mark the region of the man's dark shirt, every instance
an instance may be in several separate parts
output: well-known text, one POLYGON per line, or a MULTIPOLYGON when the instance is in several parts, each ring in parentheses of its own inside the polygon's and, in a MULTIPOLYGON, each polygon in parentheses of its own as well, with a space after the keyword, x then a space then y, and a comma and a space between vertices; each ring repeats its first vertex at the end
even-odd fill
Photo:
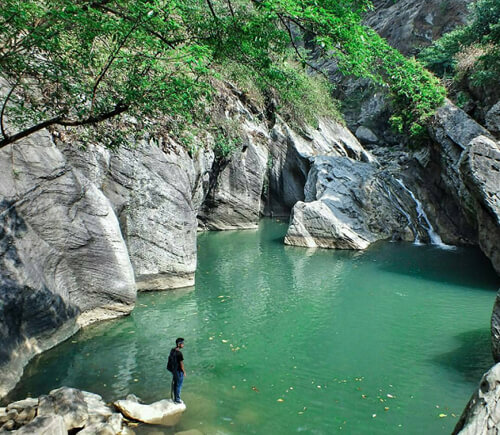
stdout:
POLYGON ((181 351, 174 349, 174 355, 176 363, 176 365, 175 369, 178 371, 182 371, 180 366, 180 362, 184 360, 183 355, 181 351))

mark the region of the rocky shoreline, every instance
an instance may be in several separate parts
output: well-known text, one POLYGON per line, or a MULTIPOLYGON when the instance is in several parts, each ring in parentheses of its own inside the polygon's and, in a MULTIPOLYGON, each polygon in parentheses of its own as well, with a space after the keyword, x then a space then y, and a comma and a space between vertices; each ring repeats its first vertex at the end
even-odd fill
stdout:
POLYGON ((83 435, 99 434, 104 435, 129 435, 134 434, 133 428, 141 424, 147 424, 172 427, 178 424, 182 414, 186 409, 186 404, 176 404, 170 399, 161 400, 148 405, 141 402, 139 398, 132 394, 128 395, 126 399, 118 400, 110 404, 106 404, 100 395, 68 387, 61 387, 37 398, 28 398, 11 403, 4 407, 0 407, 0 433, 11 434, 54 435, 63 435, 77 432, 83 435))

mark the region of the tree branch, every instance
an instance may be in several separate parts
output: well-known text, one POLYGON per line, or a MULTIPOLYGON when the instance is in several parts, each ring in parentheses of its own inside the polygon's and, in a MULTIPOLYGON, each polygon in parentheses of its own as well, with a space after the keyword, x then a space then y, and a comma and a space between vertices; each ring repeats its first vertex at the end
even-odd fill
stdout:
POLYGON ((18 79, 16 83, 12 86, 7 95, 5 99, 1 110, 0 117, 0 128, 3 138, 8 138, 8 134, 6 132, 4 124, 4 117, 6 108, 9 101, 15 89, 19 83, 20 79, 18 79))
POLYGON ((292 32, 289 26, 286 22, 282 15, 279 12, 277 15, 280 20, 287 30, 289 35, 290 41, 298 57, 309 67, 322 75, 328 80, 329 80, 329 78, 327 74, 323 71, 312 64, 306 59, 304 57, 300 52, 297 46, 294 41, 292 32))
POLYGON ((0 142, 0 149, 6 146, 45 128, 55 125, 68 126, 82 126, 101 122, 116 116, 128 110, 130 106, 123 103, 118 103, 113 110, 94 116, 89 116, 88 118, 81 120, 72 120, 64 119, 62 114, 39 123, 29 128, 10 136, 4 137, 0 142))

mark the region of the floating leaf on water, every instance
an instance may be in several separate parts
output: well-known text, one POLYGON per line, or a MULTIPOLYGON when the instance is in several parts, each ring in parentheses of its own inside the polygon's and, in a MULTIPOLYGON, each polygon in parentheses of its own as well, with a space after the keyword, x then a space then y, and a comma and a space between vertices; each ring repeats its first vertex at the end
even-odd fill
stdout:
POLYGON ((373 413, 372 418, 376 418, 376 414, 374 414, 373 413))
POLYGON ((259 392, 258 388, 254 386, 252 386, 251 389, 256 392, 259 392))
POLYGON ((440 419, 441 418, 443 418, 447 417, 447 414, 444 414, 443 413, 439 414, 440 419))
POLYGON ((276 402, 284 402, 284 399, 280 398, 276 400, 278 401, 276 402))
POLYGON ((305 413, 303 411, 299 411, 298 414, 301 415, 305 413))
POLYGON ((135 377, 134 382, 138 382, 140 380, 136 378, 135 377))
POLYGON ((384 407, 384 410, 387 411, 389 410, 389 407, 384 407))
POLYGON ((211 336, 210 335, 209 340, 213 340, 214 338, 215 337, 211 336))
POLYGON ((223 343, 227 343, 229 341, 225 339, 222 340, 223 343))
POLYGON ((367 397, 365 394, 363 394, 360 396, 364 399, 368 398, 367 397))
POLYGON ((319 385, 316 386, 318 387, 316 388, 321 389, 321 386, 319 385))
POLYGON ((387 397, 390 398, 394 398, 394 396, 390 394, 387 394, 387 397))

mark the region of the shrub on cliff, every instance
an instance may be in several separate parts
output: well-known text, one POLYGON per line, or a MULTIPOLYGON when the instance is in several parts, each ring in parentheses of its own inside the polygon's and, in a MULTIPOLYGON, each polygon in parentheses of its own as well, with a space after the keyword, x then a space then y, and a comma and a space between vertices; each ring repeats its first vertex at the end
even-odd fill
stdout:
POLYGON ((308 62, 308 52, 297 43, 297 34, 310 34, 325 56, 334 56, 345 73, 371 78, 388 85, 402 111, 399 120, 402 129, 415 131, 425 123, 429 112, 441 103, 443 95, 436 83, 416 62, 406 59, 373 32, 361 24, 361 15, 371 6, 368 0, 35 0, 3 0, 0 10, 0 77, 8 81, 11 90, 3 95, 0 116, 0 148, 40 129, 57 125, 67 126, 94 125, 125 113, 138 120, 165 115, 185 126, 201 116, 198 109, 209 101, 212 90, 211 79, 217 67, 225 62, 232 62, 257 79, 265 95, 278 95, 282 104, 276 106, 291 117, 303 116, 309 121, 320 113, 324 101, 315 90, 308 95, 307 79, 290 66, 289 49, 294 49, 294 61, 311 71, 317 69, 308 62))
POLYGON ((441 77, 452 77, 458 80, 467 78, 473 86, 482 86, 487 85, 491 87, 500 85, 500 2, 496 0, 479 0, 471 6, 471 19, 468 25, 458 28, 439 39, 433 45, 422 51, 420 58, 425 65, 441 77))

